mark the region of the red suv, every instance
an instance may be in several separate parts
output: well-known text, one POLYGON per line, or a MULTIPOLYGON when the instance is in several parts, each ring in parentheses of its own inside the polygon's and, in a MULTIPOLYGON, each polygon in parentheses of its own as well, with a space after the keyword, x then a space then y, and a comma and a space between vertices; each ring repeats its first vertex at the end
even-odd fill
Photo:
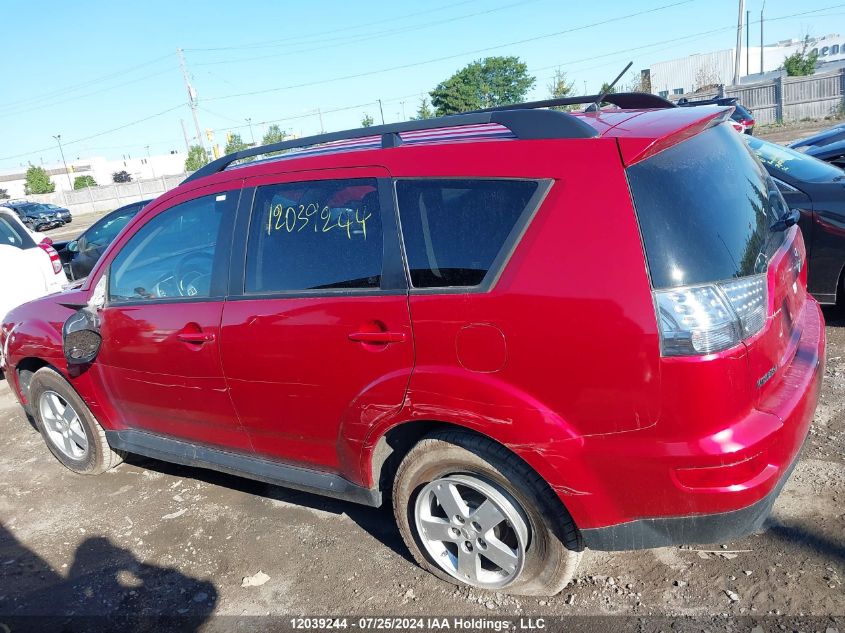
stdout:
POLYGON ((729 125, 730 107, 668 108, 656 96, 609 95, 622 108, 574 114, 527 105, 295 140, 240 152, 211 163, 142 210, 111 244, 83 284, 12 310, 0 332, 6 376, 55 456, 75 473, 102 473, 128 452, 225 472, 374 506, 392 503, 399 531, 420 565, 445 580, 526 595, 555 594, 571 579, 583 549, 614 550, 730 540, 761 526, 795 462, 814 412, 821 380, 825 341, 822 312, 806 291, 805 247, 800 231, 771 178, 729 125))

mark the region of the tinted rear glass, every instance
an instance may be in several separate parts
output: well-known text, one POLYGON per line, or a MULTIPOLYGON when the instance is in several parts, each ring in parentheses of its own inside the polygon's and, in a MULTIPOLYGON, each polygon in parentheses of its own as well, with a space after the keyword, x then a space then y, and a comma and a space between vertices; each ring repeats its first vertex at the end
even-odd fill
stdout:
POLYGON ((745 108, 741 105, 737 103, 738 104, 734 104, 735 110, 733 114, 732 113, 732 118, 739 121, 745 119, 751 119, 753 118, 750 112, 745 108))
POLYGON ((475 286, 480 285, 508 240, 538 186, 535 181, 497 180, 399 180, 396 189, 406 255, 412 284, 416 288, 475 286))
POLYGON ((725 124, 716 126, 631 167, 627 171, 654 288, 664 288, 704 283, 751 275, 766 270, 769 258, 782 241, 784 233, 771 231, 770 227, 787 209, 773 181, 733 129, 725 124))

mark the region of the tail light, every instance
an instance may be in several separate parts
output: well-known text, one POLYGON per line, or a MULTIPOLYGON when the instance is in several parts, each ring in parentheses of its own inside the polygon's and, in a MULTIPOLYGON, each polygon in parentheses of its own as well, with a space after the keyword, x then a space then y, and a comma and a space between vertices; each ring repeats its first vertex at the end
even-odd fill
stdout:
POLYGON ((62 270, 62 265, 61 260, 56 250, 52 246, 52 245, 43 241, 38 246, 47 253, 50 259, 52 266, 54 274, 59 274, 62 270))
POLYGON ((729 348, 760 331, 765 323, 767 307, 767 281, 765 273, 726 282, 654 291, 661 342, 661 352, 663 356, 684 356, 708 354, 729 348))
POLYGON ((749 119, 743 119, 740 121, 743 125, 747 127, 751 127, 755 124, 755 120, 753 119, 747 118, 749 119))

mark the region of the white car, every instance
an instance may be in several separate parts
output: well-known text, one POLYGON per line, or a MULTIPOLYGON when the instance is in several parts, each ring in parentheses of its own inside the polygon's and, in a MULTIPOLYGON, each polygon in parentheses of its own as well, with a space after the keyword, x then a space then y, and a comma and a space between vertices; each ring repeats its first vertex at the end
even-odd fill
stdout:
POLYGON ((20 220, 15 212, 5 207, 0 207, 0 323, 8 311, 24 303, 48 294, 62 290, 68 281, 58 254, 41 234, 30 231, 20 220))

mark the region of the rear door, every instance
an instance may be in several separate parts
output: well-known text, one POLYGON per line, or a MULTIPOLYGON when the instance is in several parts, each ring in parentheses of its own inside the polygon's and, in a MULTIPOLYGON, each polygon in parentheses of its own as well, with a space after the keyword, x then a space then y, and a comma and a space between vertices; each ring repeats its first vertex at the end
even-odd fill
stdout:
POLYGON ((251 214, 244 218, 235 241, 244 251, 233 250, 233 276, 222 322, 222 358, 231 397, 257 453, 287 462, 296 462, 331 470, 353 470, 354 451, 343 453, 344 439, 350 428, 368 425, 401 407, 414 361, 414 346, 389 173, 381 166, 350 169, 292 173, 249 179, 244 195, 252 196, 251 214))

